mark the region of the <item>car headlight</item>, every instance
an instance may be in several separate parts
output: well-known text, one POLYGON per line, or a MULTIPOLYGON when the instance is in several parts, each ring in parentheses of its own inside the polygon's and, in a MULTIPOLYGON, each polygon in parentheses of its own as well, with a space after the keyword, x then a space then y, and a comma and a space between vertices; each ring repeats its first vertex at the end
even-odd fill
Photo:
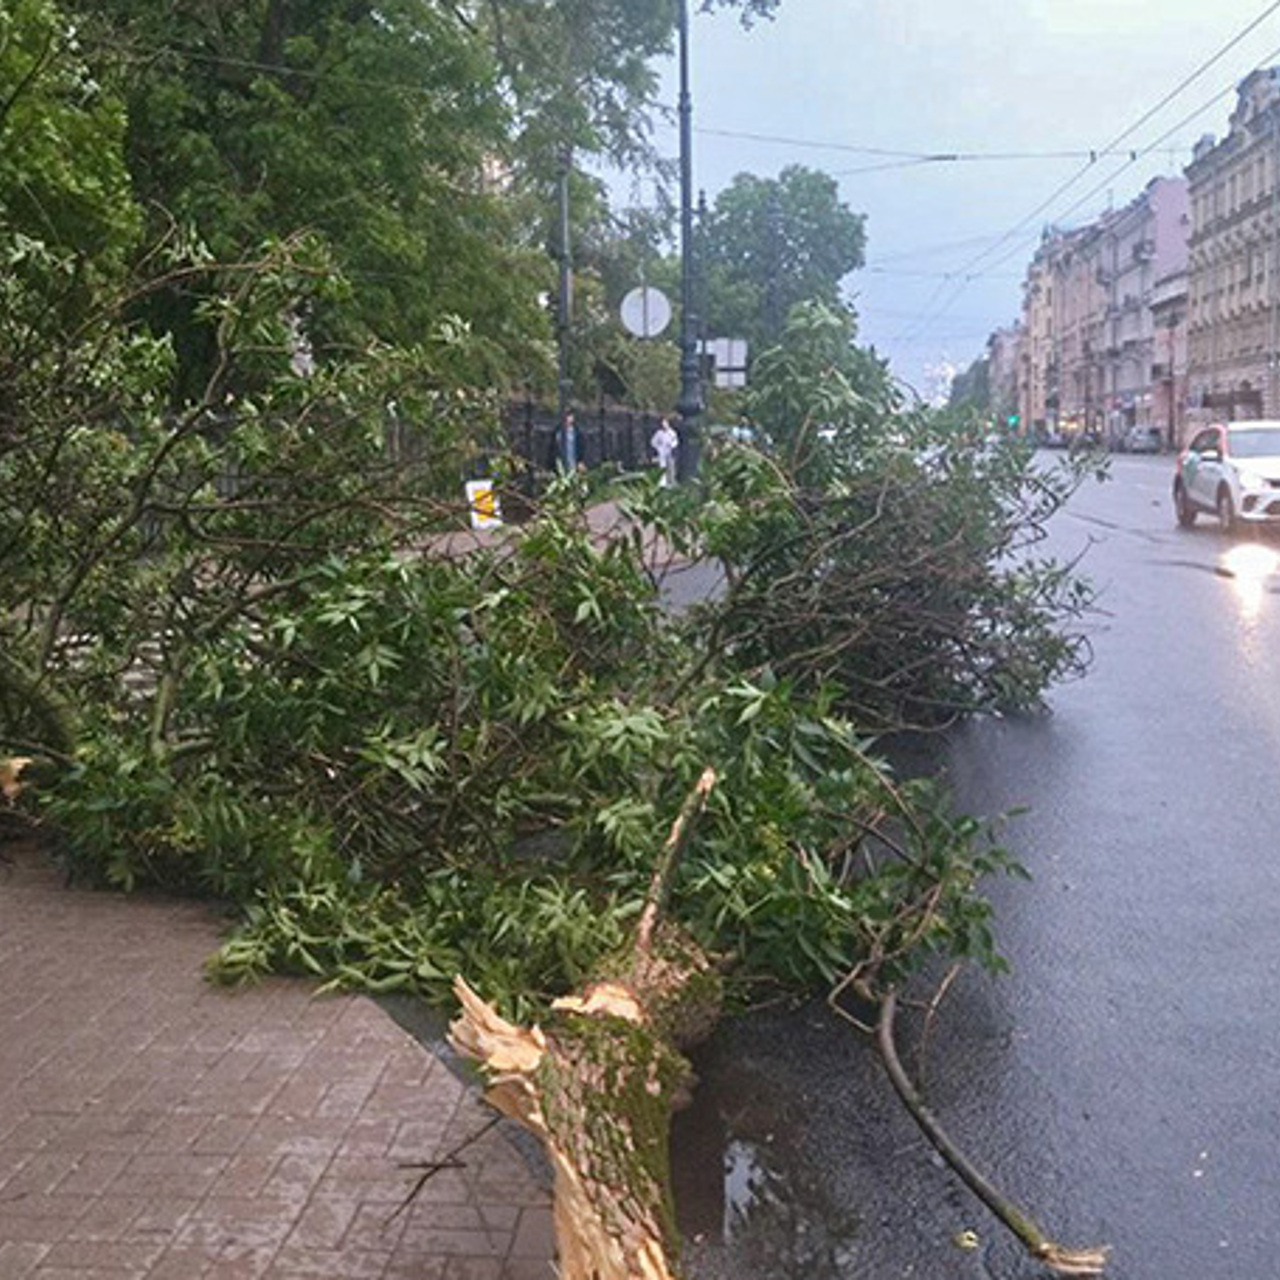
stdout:
POLYGON ((1256 472, 1246 469, 1238 469, 1239 482, 1243 488, 1253 490, 1267 488, 1267 482, 1263 476, 1256 472))

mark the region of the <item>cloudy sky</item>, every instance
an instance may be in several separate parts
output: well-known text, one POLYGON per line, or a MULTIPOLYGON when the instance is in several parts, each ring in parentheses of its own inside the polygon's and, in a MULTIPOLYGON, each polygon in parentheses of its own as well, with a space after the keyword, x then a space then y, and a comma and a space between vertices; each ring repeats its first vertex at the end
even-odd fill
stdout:
MULTIPOLYGON (((1222 132, 1234 101, 1234 85, 1256 66, 1280 63, 1280 4, 1267 0, 920 0, 783 0, 778 18, 744 33, 731 15, 695 16, 692 39, 695 182, 712 196, 742 170, 768 176, 797 161, 838 176, 845 203, 868 216, 868 266, 847 282, 861 316, 862 337, 890 358, 899 377, 925 391, 930 368, 946 360, 963 367, 982 352, 988 332, 1018 315, 1022 271, 1044 224, 1079 225, 1134 197, 1153 175, 1179 172, 1199 135, 1222 132), (1141 118, 1192 76, 1191 82, 1143 124, 1141 118), (1255 22, 1254 28, 1198 76, 1196 72, 1255 22), (917 157, 959 153, 978 158, 930 162, 917 157)), ((657 140, 674 155, 674 125, 657 140)))

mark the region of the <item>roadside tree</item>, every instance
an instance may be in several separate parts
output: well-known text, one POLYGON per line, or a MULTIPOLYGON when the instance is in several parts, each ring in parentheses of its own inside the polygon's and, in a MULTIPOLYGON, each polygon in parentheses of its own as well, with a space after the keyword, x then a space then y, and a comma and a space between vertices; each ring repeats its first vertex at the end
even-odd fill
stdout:
POLYGON ((748 338, 754 353, 778 342, 792 307, 805 301, 841 308, 841 282, 864 263, 865 222, 840 200, 835 179, 797 164, 784 168, 775 180, 742 173, 717 196, 702 233, 707 281, 707 322, 712 335, 748 338))

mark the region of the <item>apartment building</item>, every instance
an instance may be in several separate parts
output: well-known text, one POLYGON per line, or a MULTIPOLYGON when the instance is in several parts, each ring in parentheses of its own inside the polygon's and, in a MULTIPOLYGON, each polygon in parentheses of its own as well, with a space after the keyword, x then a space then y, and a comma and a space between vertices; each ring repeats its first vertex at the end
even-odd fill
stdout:
POLYGON ((1101 391, 1105 411, 1104 436, 1111 442, 1119 441, 1130 428, 1156 426, 1152 365, 1155 361, 1156 337, 1154 309, 1155 284, 1186 268, 1189 225, 1188 182, 1183 178, 1161 178, 1153 179, 1137 199, 1101 221, 1100 278, 1106 294, 1101 327, 1101 391))
POLYGON ((1189 225, 1188 184, 1183 178, 1154 178, 1136 199, 1080 229, 1047 231, 1029 267, 1024 288, 1024 341, 1020 364, 1024 422, 1046 434, 1087 435, 1110 444, 1119 444, 1133 427, 1168 427, 1171 395, 1176 419, 1181 417, 1176 397, 1186 391, 1162 380, 1173 376, 1155 371, 1161 341, 1168 347, 1172 335, 1157 332, 1156 301, 1162 300, 1161 322, 1181 324, 1185 311, 1169 293, 1169 282, 1185 279, 1189 225))
POLYGON ((991 409, 1001 421, 1019 412, 1018 387, 1019 358, 1022 332, 1020 324, 995 330, 990 336, 987 343, 988 377, 991 409))
POLYGON ((1152 395, 1150 425, 1159 429, 1166 448, 1173 451, 1182 447, 1187 441, 1186 408, 1188 397, 1188 272, 1183 268, 1156 280, 1152 292, 1151 311, 1154 328, 1154 347, 1151 367, 1152 395))
POLYGON ((1025 429, 1038 434, 1057 430, 1056 372, 1053 368, 1054 247, 1057 238, 1047 234, 1028 268, 1023 287, 1022 341, 1019 345, 1017 387, 1020 421, 1025 429))
POLYGON ((1280 67, 1256 71, 1240 83, 1227 134, 1219 141, 1209 134, 1198 143, 1186 172, 1189 187, 1191 222, 1189 244, 1187 316, 1187 397, 1189 422, 1280 415, 1277 352, 1280 347, 1280 237, 1278 160, 1280 156, 1280 67))
POLYGON ((1069 435, 1097 432, 1099 407, 1096 359, 1097 328, 1102 296, 1097 267, 1099 234, 1097 226, 1088 226, 1058 237, 1053 268, 1055 278, 1051 375, 1053 381, 1059 429, 1069 435))

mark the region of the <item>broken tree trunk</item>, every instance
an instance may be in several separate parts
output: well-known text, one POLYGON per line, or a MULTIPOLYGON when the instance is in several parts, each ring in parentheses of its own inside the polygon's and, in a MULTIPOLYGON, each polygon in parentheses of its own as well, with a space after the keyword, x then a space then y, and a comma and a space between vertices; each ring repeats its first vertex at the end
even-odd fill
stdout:
POLYGON ((456 1050, 477 1061, 488 1081, 487 1100, 542 1138, 555 1173, 554 1214, 561 1280, 674 1280, 678 1271, 678 1241, 669 1182, 668 1137, 671 1112, 688 1090, 692 1075, 681 1051, 709 1033, 719 1016, 721 983, 712 961, 687 934, 661 918, 666 891, 691 827, 716 779, 708 768, 685 803, 665 843, 632 944, 579 994, 556 1001, 546 1028, 523 1028, 508 1022, 458 978, 454 984, 463 1010, 449 1029, 456 1050))

